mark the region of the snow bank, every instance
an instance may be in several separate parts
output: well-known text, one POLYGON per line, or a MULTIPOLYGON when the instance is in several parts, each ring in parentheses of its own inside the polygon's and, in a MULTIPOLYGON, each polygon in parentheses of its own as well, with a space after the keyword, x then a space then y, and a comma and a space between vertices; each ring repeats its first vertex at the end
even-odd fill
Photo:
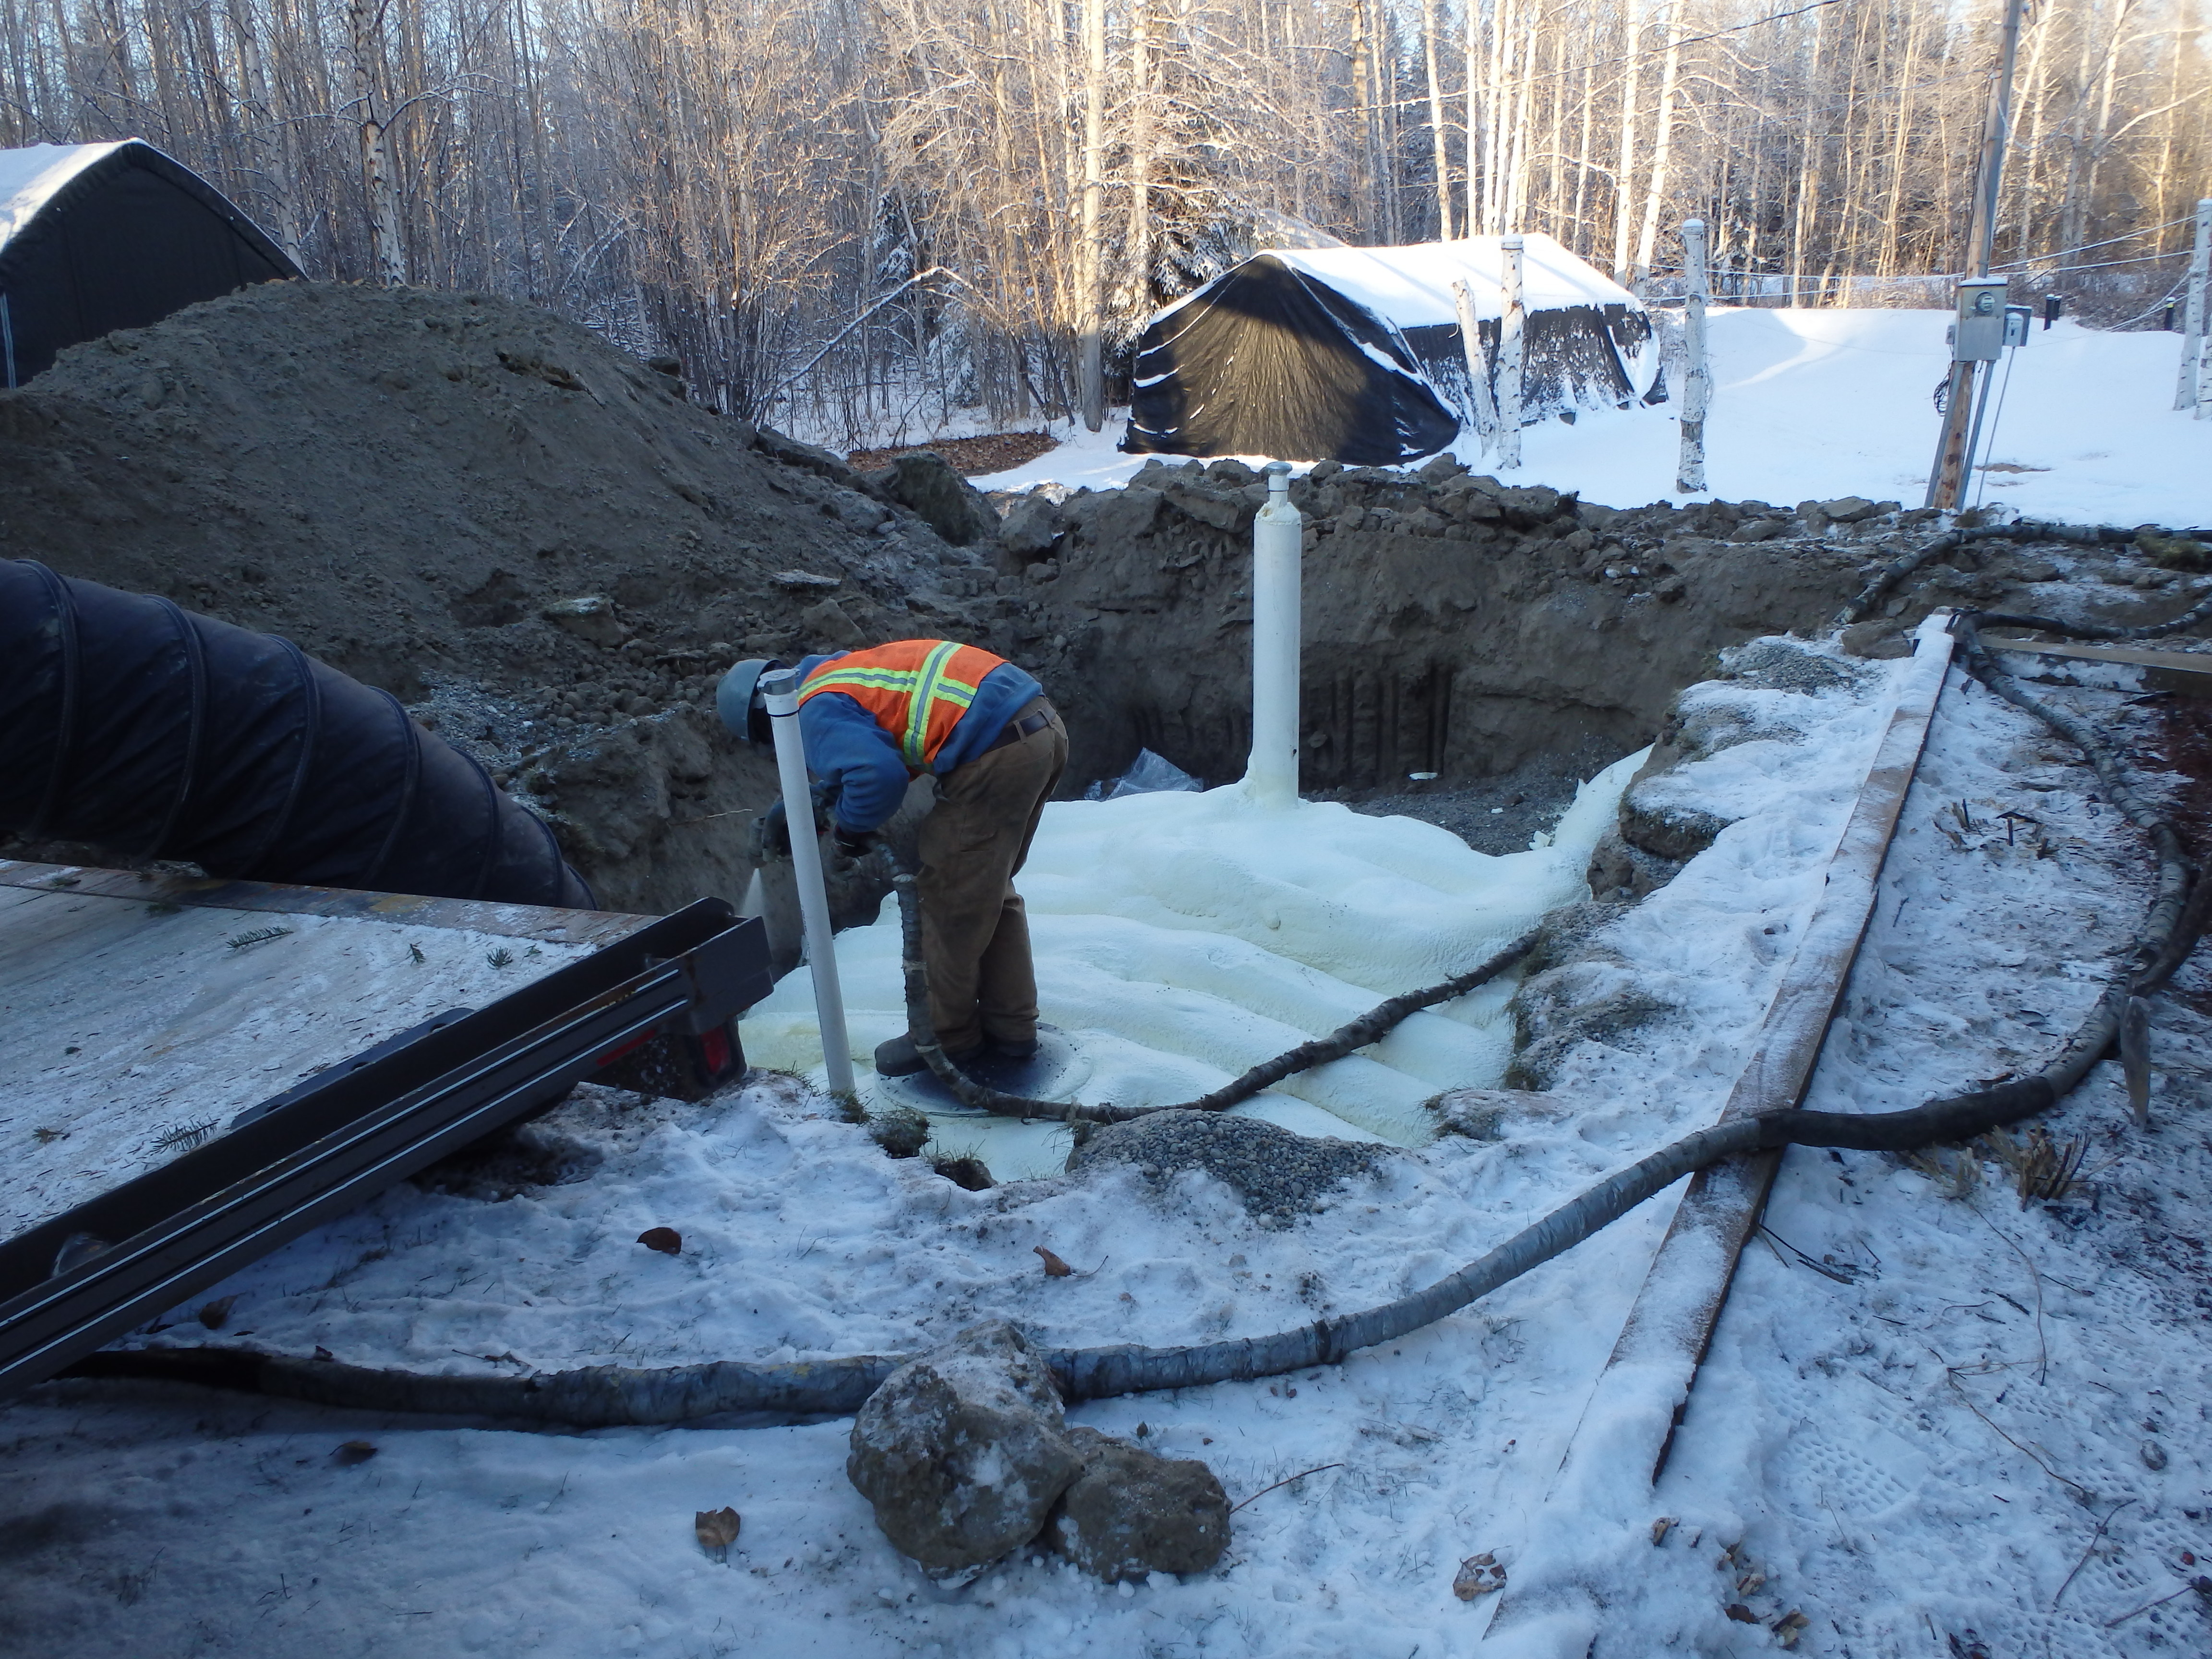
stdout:
MULTIPOLYGON (((1077 1097, 1127 1105, 1188 1102, 1280 1052, 1333 1030, 1388 997, 1464 972, 1527 929, 1548 908, 1586 896, 1583 872, 1642 755, 1618 763, 1582 787, 1548 845, 1498 858, 1474 852, 1450 832, 1410 818, 1363 816, 1340 804, 1303 802, 1287 810, 1253 805, 1240 787, 1048 805, 1019 886, 1028 905, 1043 1018, 1072 1036, 1089 1064, 1077 1097)), ((1510 1056, 1511 1024, 1502 1017, 1512 985, 1503 982, 1408 1020, 1374 1048, 1289 1080, 1238 1109, 1303 1132, 1419 1145, 1430 1134, 1421 1103, 1444 1086, 1496 1081, 1510 1056)), ((854 1060, 865 1072, 877 1043, 906 1030, 896 905, 889 901, 876 924, 839 935, 837 951, 854 1060)), ((948 1112, 937 1118, 936 1150, 979 1154, 1001 1179, 1057 1172, 1068 1150, 1066 1130, 948 1112)), ((741 1032, 753 1063, 823 1074, 810 978, 802 969, 746 1016, 741 1032)))

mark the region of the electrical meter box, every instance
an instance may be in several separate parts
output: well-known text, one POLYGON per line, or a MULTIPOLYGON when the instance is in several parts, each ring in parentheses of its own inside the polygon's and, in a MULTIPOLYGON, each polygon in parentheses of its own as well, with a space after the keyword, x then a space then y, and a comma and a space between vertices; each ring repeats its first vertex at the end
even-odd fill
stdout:
POLYGON ((2007 279, 2001 277, 1961 279, 1957 289, 1957 315, 1954 331, 1954 361, 1958 362, 1994 362, 2001 356, 2007 332, 2007 279))
POLYGON ((2008 305, 2005 309, 2004 343, 2008 349, 2024 346, 2027 342, 2034 314, 2032 307, 2023 305, 2008 305))

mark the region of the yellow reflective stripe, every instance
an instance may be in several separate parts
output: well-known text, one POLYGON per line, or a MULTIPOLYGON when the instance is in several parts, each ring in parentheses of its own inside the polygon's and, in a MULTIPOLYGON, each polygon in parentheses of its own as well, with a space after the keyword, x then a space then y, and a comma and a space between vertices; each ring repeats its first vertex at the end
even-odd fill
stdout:
POLYGON ((926 745, 929 717, 941 683, 945 683, 944 668, 959 646, 949 641, 939 644, 927 655, 918 672, 919 682, 910 697, 903 748, 908 764, 918 769, 925 764, 926 745))
POLYGON ((863 685, 872 689, 902 693, 909 690, 920 676, 917 670, 864 668, 836 669, 815 676, 802 691, 802 697, 839 684, 863 685))

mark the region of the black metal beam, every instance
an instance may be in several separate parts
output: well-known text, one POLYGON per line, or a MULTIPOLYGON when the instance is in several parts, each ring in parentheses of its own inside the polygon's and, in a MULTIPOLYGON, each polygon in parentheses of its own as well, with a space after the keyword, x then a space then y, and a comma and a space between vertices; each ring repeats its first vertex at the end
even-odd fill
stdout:
POLYGON ((702 900, 475 1012, 435 1019, 240 1114, 219 1138, 0 1244, 0 1400, 18 1393, 250 1262, 465 1145, 552 1102, 647 1037, 663 1033, 692 1045, 710 1084, 743 1071, 733 1019, 771 988, 765 929, 757 919, 738 921, 725 901, 702 900))

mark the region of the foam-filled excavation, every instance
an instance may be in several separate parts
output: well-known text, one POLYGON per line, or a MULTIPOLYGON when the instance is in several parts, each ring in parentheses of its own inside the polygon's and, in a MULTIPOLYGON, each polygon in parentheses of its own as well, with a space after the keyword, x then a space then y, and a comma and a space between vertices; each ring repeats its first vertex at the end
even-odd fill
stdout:
MULTIPOLYGON (((1062 1097, 1131 1106, 1188 1102, 1278 1053, 1334 1029, 1389 996, 1443 979, 1484 959, 1556 906, 1585 896, 1583 872, 1642 754, 1617 762, 1583 785, 1547 841, 1519 854, 1484 855, 1445 830, 1409 817, 1364 816, 1334 802, 1256 806, 1239 787, 1048 805, 1018 886, 1028 904, 1042 1018, 1066 1035, 1079 1054, 1062 1080, 1062 1097)), ((1288 1079, 1237 1109, 1309 1134, 1419 1146, 1432 1133, 1422 1104, 1443 1088, 1495 1085, 1510 1058, 1510 978, 1407 1021, 1370 1048, 1288 1079)), ((836 938, 852 1054, 869 1107, 921 1104, 933 1125, 932 1154, 978 1157, 1000 1181, 1058 1173, 1068 1153, 1069 1131, 926 1103, 907 1081, 878 1080, 867 1067, 874 1046, 905 1030, 896 902, 887 900, 878 921, 836 938)), ((755 1064, 822 1075, 822 1051, 807 973, 795 970, 744 1018, 745 1049, 755 1064)))

